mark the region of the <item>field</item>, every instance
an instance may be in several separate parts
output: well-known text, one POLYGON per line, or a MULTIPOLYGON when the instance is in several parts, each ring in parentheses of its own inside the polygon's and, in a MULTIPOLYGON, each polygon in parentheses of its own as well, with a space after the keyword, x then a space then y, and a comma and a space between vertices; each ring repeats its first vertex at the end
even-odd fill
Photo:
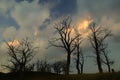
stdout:
POLYGON ((74 74, 68 75, 59 75, 48 73, 43 73, 35 72, 32 72, 28 73, 24 73, 24 76, 22 72, 22 74, 18 76, 19 75, 15 73, 3 74, 0 76, 0 80, 120 80, 120 72, 111 73, 107 73, 99 74, 100 73, 92 74, 88 74, 78 75, 74 74))

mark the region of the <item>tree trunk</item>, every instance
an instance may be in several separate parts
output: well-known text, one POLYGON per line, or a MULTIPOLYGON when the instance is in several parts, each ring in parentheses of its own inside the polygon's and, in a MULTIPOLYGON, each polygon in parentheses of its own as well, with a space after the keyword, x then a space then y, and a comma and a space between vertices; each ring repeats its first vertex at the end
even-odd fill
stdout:
POLYGON ((111 72, 111 69, 109 64, 108 67, 108 71, 111 72))
POLYGON ((79 63, 79 55, 77 55, 76 67, 78 74, 80 74, 79 63))
POLYGON ((81 64, 81 74, 83 74, 83 64, 81 64))
POLYGON ((67 55, 67 60, 66 71, 66 75, 69 75, 70 63, 70 59, 71 57, 69 52, 67 55))
POLYGON ((108 72, 111 72, 111 69, 109 63, 107 63, 108 68, 108 72))
POLYGON ((96 57, 97 61, 97 62, 99 73, 103 73, 103 70, 101 65, 100 56, 101 55, 97 54, 97 59, 96 57))
POLYGON ((80 73, 80 65, 79 67, 80 60, 80 56, 79 45, 77 47, 77 57, 76 64, 76 68, 79 75, 80 73))
POLYGON ((106 63, 106 64, 108 68, 108 72, 111 72, 111 69, 109 60, 107 56, 107 53, 106 55, 104 51, 104 55, 107 62, 106 63))
POLYGON ((99 50, 98 41, 96 37, 96 33, 94 31, 93 35, 94 33, 94 39, 95 45, 96 49, 95 47, 96 55, 97 64, 99 72, 99 73, 103 73, 101 62, 100 54, 99 50))

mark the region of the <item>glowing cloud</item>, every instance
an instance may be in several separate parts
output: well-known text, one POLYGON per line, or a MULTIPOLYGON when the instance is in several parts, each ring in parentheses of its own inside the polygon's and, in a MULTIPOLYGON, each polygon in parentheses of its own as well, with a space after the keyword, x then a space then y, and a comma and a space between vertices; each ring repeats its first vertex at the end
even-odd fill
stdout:
POLYGON ((82 21, 80 24, 79 22, 78 29, 79 31, 83 31, 87 29, 89 24, 89 21, 87 20, 82 21))
POLYGON ((35 30, 34 35, 37 36, 38 34, 37 30, 36 32, 35 30))
POLYGON ((92 21, 93 20, 87 19, 84 20, 79 23, 78 24, 77 30, 81 35, 82 33, 82 37, 85 38, 90 34, 89 25, 92 21))
POLYGON ((69 28, 68 31, 69 33, 71 31, 70 35, 73 37, 74 37, 76 33, 74 28, 69 28))
POLYGON ((12 46, 18 46, 20 44, 19 40, 14 40, 7 43, 9 44, 7 45, 12 46))

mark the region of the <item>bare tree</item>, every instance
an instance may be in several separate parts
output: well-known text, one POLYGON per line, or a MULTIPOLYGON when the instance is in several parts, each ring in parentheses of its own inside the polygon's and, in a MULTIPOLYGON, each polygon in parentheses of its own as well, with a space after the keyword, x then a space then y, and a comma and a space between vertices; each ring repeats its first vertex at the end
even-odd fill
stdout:
POLYGON ((76 40, 76 44, 75 47, 76 45, 76 50, 75 54, 76 58, 75 59, 76 63, 76 67, 78 74, 82 74, 83 73, 84 59, 84 58, 81 47, 80 47, 82 40, 83 39, 79 38, 76 40))
POLYGON ((62 71, 64 67, 64 62, 62 61, 58 61, 56 62, 52 65, 52 66, 55 73, 60 74, 62 71))
POLYGON ((84 62, 84 56, 82 52, 81 51, 80 58, 81 56, 80 61, 81 72, 79 73, 83 74, 84 62))
POLYGON ((68 61, 64 60, 62 62, 63 66, 62 64, 62 73, 65 74, 66 74, 66 73, 67 67, 66 69, 67 65, 66 66, 67 62, 68 61))
POLYGON ((11 41, 9 42, 5 41, 6 44, 8 49, 8 53, 7 54, 9 55, 10 59, 8 60, 10 63, 10 65, 4 65, 4 66, 12 71, 17 72, 24 72, 29 70, 33 70, 34 64, 30 63, 30 62, 33 58, 35 50, 35 46, 34 48, 32 44, 28 39, 27 37, 26 39, 24 39, 20 41, 16 40, 18 41, 11 41))
POLYGON ((96 26, 96 25, 94 22, 90 24, 89 27, 91 31, 91 36, 90 34, 89 39, 93 48, 95 52, 97 65, 98 67, 99 72, 102 73, 103 72, 101 58, 101 53, 100 48, 102 44, 103 42, 104 44, 104 42, 107 38, 111 36, 111 32, 107 29, 104 28, 100 26, 96 26))
POLYGON ((51 72, 51 65, 45 60, 38 61, 40 60, 38 60, 36 64, 36 67, 37 71, 42 72, 51 72))
POLYGON ((114 63, 114 61, 110 59, 108 53, 109 55, 109 51, 107 50, 108 44, 103 43, 101 47, 101 51, 103 56, 102 60, 102 64, 103 62, 106 66, 107 64, 108 72, 111 72, 111 65, 115 64, 114 63))
POLYGON ((66 18, 59 23, 55 25, 55 28, 59 36, 58 38, 54 38, 56 39, 48 42, 52 45, 50 46, 60 47, 66 50, 67 54, 67 61, 66 70, 66 74, 69 74, 70 64, 71 57, 71 53, 75 50, 76 46, 74 46, 75 42, 74 44, 75 40, 79 37, 79 35, 73 36, 72 34, 73 26, 71 26, 72 19, 69 17, 66 18), (58 44, 58 45, 54 42, 59 41, 62 43, 60 44, 58 44))

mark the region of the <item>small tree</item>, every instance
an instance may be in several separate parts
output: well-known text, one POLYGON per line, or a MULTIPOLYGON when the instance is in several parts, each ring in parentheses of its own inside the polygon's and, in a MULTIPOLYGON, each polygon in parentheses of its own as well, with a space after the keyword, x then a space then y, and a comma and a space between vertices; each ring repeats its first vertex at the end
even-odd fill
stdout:
POLYGON ((38 61, 40 60, 38 60, 36 64, 36 67, 37 71, 42 72, 51 72, 51 65, 45 60, 38 61))
POLYGON ((78 74, 83 74, 84 64, 84 57, 82 51, 80 49, 79 55, 77 52, 76 64, 76 68, 78 72, 78 74), (78 56, 79 56, 79 57, 78 58, 78 56))
POLYGON ((58 61, 56 62, 52 65, 53 69, 56 74, 60 74, 62 72, 64 64, 62 61, 58 61))
POLYGON ((101 58, 101 52, 100 48, 106 39, 111 36, 111 32, 107 29, 104 28, 100 26, 96 26, 96 25, 94 22, 90 24, 89 27, 91 32, 91 36, 90 34, 89 39, 93 49, 94 49, 96 57, 96 60, 99 72, 102 73, 103 72, 101 58))
POLYGON ((101 52, 103 56, 102 60, 102 64, 103 63, 107 66, 108 70, 108 72, 111 72, 111 65, 115 64, 114 63, 114 61, 110 59, 108 53, 109 55, 109 51, 107 50, 108 44, 104 44, 106 43, 102 44, 101 48, 101 52))
POLYGON ((76 40, 76 45, 75 43, 76 49, 76 53, 75 54, 76 58, 75 59, 76 63, 76 67, 78 74, 82 74, 83 73, 84 59, 84 58, 81 47, 80 47, 82 40, 83 39, 79 38, 76 40))
POLYGON ((66 69, 67 65, 66 66, 67 62, 68 61, 64 60, 62 62, 63 66, 62 64, 62 73, 65 74, 66 74, 66 73, 67 67, 66 69))
POLYGON ((66 70, 66 74, 69 74, 70 64, 71 60, 70 62, 71 58, 71 55, 75 49, 77 47, 73 45, 76 43, 74 43, 75 41, 80 35, 76 35, 74 36, 73 37, 72 32, 74 29, 71 25, 72 19, 69 17, 66 18, 59 23, 55 25, 55 28, 57 32, 59 35, 59 37, 54 39, 54 40, 48 42, 52 45, 50 46, 60 47, 64 49, 65 49, 65 50, 67 53, 67 61, 66 70), (61 42, 61 44, 57 44, 54 42, 59 41, 61 42))
POLYGON ((22 41, 15 40, 7 42, 5 41, 6 44, 8 49, 8 53, 7 54, 9 55, 10 59, 8 61, 12 64, 8 65, 3 65, 11 71, 16 72, 23 72, 31 70, 35 69, 34 68, 34 64, 32 64, 30 63, 34 56, 35 48, 35 46, 34 48, 32 44, 28 39, 27 37, 26 39, 20 40, 22 41))

